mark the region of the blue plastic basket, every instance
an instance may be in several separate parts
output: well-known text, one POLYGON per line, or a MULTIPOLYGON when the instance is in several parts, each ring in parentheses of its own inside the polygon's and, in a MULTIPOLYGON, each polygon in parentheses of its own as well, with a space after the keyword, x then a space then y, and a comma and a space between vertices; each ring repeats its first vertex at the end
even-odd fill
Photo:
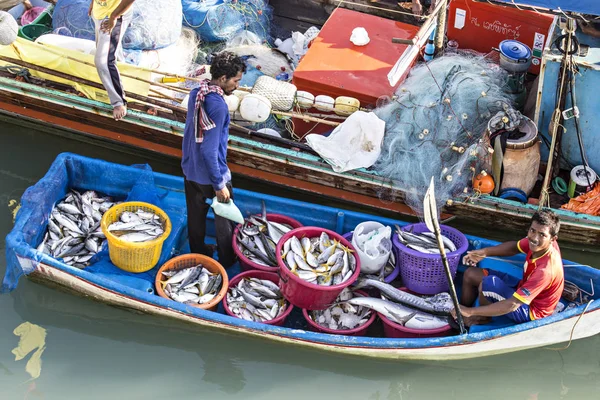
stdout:
MULTIPOLYGON (((417 293, 431 295, 439 293, 444 291, 448 291, 449 288, 440 254, 425 254, 407 247, 399 241, 397 234, 393 234, 393 244, 399 251, 400 273, 403 283, 408 289, 417 293)), ((454 251, 446 254, 451 272, 452 277, 454 278, 462 255, 467 249, 469 244, 466 236, 456 229, 445 225, 440 225, 442 234, 452 241, 458 248, 454 251)), ((402 231, 410 231, 415 234, 429 231, 424 223, 417 223, 402 227, 402 231)))

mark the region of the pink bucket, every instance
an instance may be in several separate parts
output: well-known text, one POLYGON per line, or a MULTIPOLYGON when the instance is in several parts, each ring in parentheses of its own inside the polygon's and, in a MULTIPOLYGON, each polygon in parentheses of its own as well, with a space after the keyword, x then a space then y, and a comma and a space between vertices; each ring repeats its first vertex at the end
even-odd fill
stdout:
MULTIPOLYGON (((234 288, 243 278, 254 278, 272 281, 277 284, 279 280, 279 276, 275 273, 255 270, 250 270, 239 274, 232 278, 229 282, 229 288, 234 288)), ((277 317, 269 321, 261 322, 270 325, 283 326, 287 318, 293 309, 292 304, 288 304, 284 313, 277 317)), ((229 308, 227 302, 227 296, 226 294, 222 301, 225 312, 229 315, 238 318, 229 308)))
MULTIPOLYGON (((237 239, 237 234, 242 225, 237 225, 234 231, 232 241, 232 245, 234 252, 239 259, 240 265, 242 271, 258 270, 268 272, 277 273, 279 267, 271 267, 262 265, 254 262, 244 255, 238 246, 237 239)), ((287 216, 278 214, 267 214, 267 219, 274 222, 290 225, 294 229, 302 227, 302 224, 296 220, 287 216)))
POLYGON ((21 25, 24 26, 29 24, 33 22, 45 9, 44 7, 32 7, 24 12, 21 17, 21 25))
POLYGON ((284 297, 291 303, 298 307, 310 310, 317 310, 324 309, 334 302, 343 289, 356 281, 360 272, 360 260, 356 256, 356 268, 352 276, 345 282, 338 285, 326 286, 322 286, 304 281, 290 271, 290 270, 285 264, 281 256, 284 243, 293 236, 300 238, 305 236, 310 238, 320 236, 322 232, 327 233, 330 238, 338 240, 343 245, 355 251, 354 246, 340 235, 332 231, 323 228, 315 227, 302 227, 293 230, 284 235, 277 245, 276 254, 279 267, 279 274, 280 278, 279 285, 281 291, 284 297))
MULTIPOLYGON (((449 324, 436 329, 417 329, 409 328, 393 322, 383 315, 379 313, 378 314, 382 321, 385 337, 392 338, 426 338, 448 336, 452 333, 453 330, 449 324)), ((404 287, 398 289, 414 294, 418 294, 404 287)))
MULTIPOLYGON (((312 331, 324 333, 351 336, 365 336, 370 325, 374 322, 377 314, 373 311, 368 321, 364 324, 360 326, 353 329, 347 330, 334 330, 324 327, 320 325, 314 321, 310 317, 307 310, 303 309, 303 315, 312 331)), ((368 297, 368 294, 362 291, 358 290, 354 292, 361 295, 361 296, 368 297)))

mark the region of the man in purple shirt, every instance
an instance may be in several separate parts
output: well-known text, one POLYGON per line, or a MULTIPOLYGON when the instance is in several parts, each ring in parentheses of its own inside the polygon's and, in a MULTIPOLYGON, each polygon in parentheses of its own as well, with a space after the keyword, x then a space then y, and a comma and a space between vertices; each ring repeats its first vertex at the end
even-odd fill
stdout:
MULTIPOLYGON (((203 81, 198 88, 191 91, 188 104, 188 110, 182 148, 182 168, 185 179, 185 189, 188 218, 188 233, 191 252, 206 255, 212 257, 212 248, 205 244, 206 226, 206 218, 209 207, 206 203, 206 199, 216 196, 219 202, 227 202, 232 198, 231 174, 226 161, 230 118, 228 108, 223 96, 232 94, 238 86, 246 67, 242 59, 230 52, 221 52, 214 56, 210 69, 212 79, 203 81)), ((235 263, 235 256, 231 246, 233 231, 232 221, 215 215, 215 224, 219 262, 226 268, 235 263)))

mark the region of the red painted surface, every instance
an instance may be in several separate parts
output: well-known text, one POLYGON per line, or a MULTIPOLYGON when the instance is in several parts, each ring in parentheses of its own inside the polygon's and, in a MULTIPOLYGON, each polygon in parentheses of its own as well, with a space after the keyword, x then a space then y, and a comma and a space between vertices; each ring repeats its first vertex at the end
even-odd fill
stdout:
MULTIPOLYGON (((388 73, 407 48, 406 45, 392 44, 392 38, 414 38, 419 27, 342 8, 338 8, 332 13, 294 72, 293 82, 299 90, 307 91, 315 95, 327 95, 335 98, 339 96, 348 96, 356 98, 361 102, 361 107, 375 106, 378 97, 386 95, 391 96, 395 88, 390 85, 387 78, 388 73), (357 27, 364 27, 368 33, 371 42, 364 46, 354 46, 350 40, 352 30, 357 27)), ((315 124, 294 120, 296 132, 302 134, 313 128, 315 124)), ((311 132, 322 133, 332 128, 321 125, 311 132)))
POLYGON ((448 14, 448 22, 447 33, 448 39, 457 41, 460 49, 470 49, 487 54, 494 48, 498 48, 501 41, 508 39, 518 40, 531 48, 534 53, 534 57, 529 72, 539 75, 540 67, 540 53, 536 58, 535 43, 537 34, 538 47, 543 47, 548 39, 548 33, 554 17, 551 15, 539 13, 483 2, 478 2, 471 0, 452 0, 448 14), (464 17, 464 25, 461 29, 460 17, 462 13, 464 17))

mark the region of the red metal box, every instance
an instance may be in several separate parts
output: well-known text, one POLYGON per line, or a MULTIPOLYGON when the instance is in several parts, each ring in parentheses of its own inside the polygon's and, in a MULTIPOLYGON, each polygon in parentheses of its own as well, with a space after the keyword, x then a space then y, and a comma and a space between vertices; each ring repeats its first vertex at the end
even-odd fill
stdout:
POLYGON ((447 33, 448 39, 457 41, 460 49, 470 49, 484 53, 488 53, 499 46, 500 42, 506 39, 512 39, 520 41, 530 47, 533 52, 533 59, 529 72, 539 75, 542 52, 545 44, 549 37, 549 31, 554 19, 552 15, 545 14, 504 6, 470 0, 452 0, 449 8, 447 33))

